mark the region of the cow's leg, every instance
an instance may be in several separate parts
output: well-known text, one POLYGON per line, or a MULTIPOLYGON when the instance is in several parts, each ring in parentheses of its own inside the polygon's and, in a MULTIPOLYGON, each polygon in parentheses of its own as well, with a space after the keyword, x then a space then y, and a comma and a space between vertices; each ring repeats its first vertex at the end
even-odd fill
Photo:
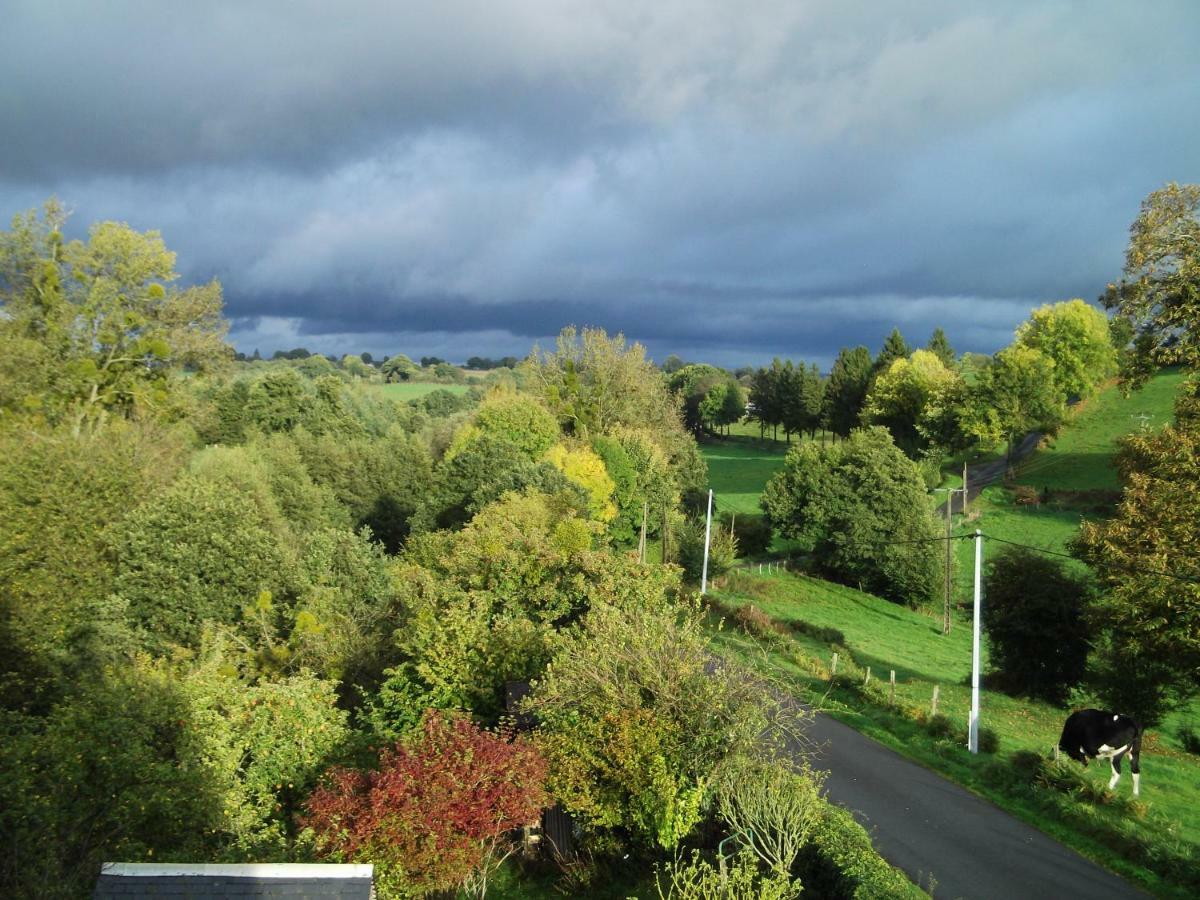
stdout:
POLYGON ((1132 775, 1133 789, 1133 796, 1139 796, 1140 764, 1140 735, 1136 742, 1130 755, 1130 766, 1132 775))
POLYGON ((1123 750, 1114 753, 1109 756, 1110 765, 1112 770, 1112 776, 1108 785, 1109 790, 1114 789, 1118 782, 1120 777, 1120 760, 1124 752, 1123 750))

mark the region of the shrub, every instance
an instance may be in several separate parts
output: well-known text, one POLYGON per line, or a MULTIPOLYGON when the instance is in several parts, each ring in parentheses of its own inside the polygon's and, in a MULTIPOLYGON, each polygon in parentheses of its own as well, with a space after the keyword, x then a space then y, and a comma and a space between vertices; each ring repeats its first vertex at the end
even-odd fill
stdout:
POLYGON ((1200 737, 1192 727, 1188 726, 1184 726, 1179 729, 1178 736, 1181 745, 1186 752, 1193 754, 1200 754, 1200 737))
POLYGON ((993 754, 997 752, 999 748, 1000 742, 999 734, 993 729, 989 727, 981 727, 978 732, 978 748, 981 753, 993 754))
POLYGON ((1024 548, 1009 546, 989 561, 984 591, 988 599, 983 611, 983 624, 988 636, 992 663, 1008 689, 1059 703, 1071 688, 1082 680, 1086 667, 1090 633, 1085 621, 1089 590, 1086 582, 1068 572, 1061 562, 1024 548))
POLYGON ((837 900, 891 900, 926 897, 925 893, 909 881, 905 875, 882 859, 872 845, 870 837, 864 828, 856 822, 851 814, 842 808, 827 804, 824 813, 811 835, 811 840, 800 855, 794 873, 812 896, 837 900))
POLYGON ((717 789, 717 808, 719 816, 745 849, 752 851, 771 871, 783 875, 790 874, 797 855, 820 820, 824 807, 820 794, 823 776, 808 769, 795 770, 784 760, 741 759, 733 762, 717 789))
POLYGON ((403 896, 421 896, 431 892, 471 885, 480 894, 488 876, 513 849, 508 833, 533 821, 548 801, 543 786, 546 769, 544 760, 526 738, 484 731, 463 718, 452 718, 431 711, 413 740, 384 753, 376 772, 335 769, 309 799, 306 824, 314 830, 320 851, 339 859, 375 862, 381 887, 403 896))
POLYGON ((942 738, 949 737, 955 733, 955 725, 944 715, 939 713, 929 717, 925 724, 926 731, 936 738, 942 738))
MULTIPOLYGON (((702 579, 706 525, 703 520, 686 520, 677 527, 675 535, 675 545, 678 550, 678 560, 688 578, 697 582, 702 579)), ((723 528, 713 527, 710 534, 708 561, 708 579, 714 579, 729 571, 736 561, 738 547, 736 538, 723 528)))
POLYGON ((656 876, 656 885, 660 900, 792 900, 800 895, 801 886, 785 875, 761 873, 757 860, 751 852, 744 851, 733 859, 727 872, 704 859, 697 850, 687 859, 678 857, 662 866, 656 876))
POLYGON ((775 633, 777 629, 775 623, 770 616, 751 603, 737 608, 733 614, 734 621, 745 630, 760 637, 764 637, 775 633))
POLYGON ((737 541, 738 555, 744 557, 750 557, 764 554, 769 548, 774 534, 771 527, 764 516, 744 515, 732 516, 724 513, 719 520, 726 531, 732 528, 737 541))

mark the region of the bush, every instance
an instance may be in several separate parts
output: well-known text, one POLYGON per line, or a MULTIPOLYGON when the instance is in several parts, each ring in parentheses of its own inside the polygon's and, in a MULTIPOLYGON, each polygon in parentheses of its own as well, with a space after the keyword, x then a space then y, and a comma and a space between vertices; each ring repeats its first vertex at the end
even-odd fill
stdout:
POLYGON ((773 872, 787 876, 792 870, 794 861, 819 821, 825 806, 820 796, 823 775, 805 769, 795 770, 784 760, 744 760, 734 760, 717 788, 717 810, 720 817, 744 848, 753 852, 773 872))
POLYGON ((998 751, 1000 744, 999 734, 993 729, 989 727, 981 727, 978 733, 978 748, 981 753, 993 754, 998 751))
POLYGON ((483 731, 464 718, 449 718, 431 711, 415 739, 384 753, 376 772, 335 769, 309 799, 307 825, 314 830, 320 850, 334 858, 376 863, 380 887, 403 896, 419 896, 469 885, 482 895, 489 874, 512 851, 510 832, 534 820, 548 800, 544 790, 545 762, 526 738, 483 731))
POLYGON ((772 528, 764 516, 722 514, 720 521, 725 530, 732 528, 737 541, 738 555, 742 557, 752 557, 766 553, 770 547, 773 536, 772 528))
POLYGON ((1200 737, 1192 727, 1188 726, 1184 726, 1179 729, 1178 736, 1181 745, 1186 752, 1193 754, 1200 754, 1200 737))
POLYGON ((656 876, 656 885, 660 900, 792 900, 800 895, 801 885, 784 875, 761 873, 757 860, 751 852, 743 851, 728 864, 728 871, 714 866, 700 855, 699 851, 693 851, 689 859, 678 857, 662 866, 656 876))
POLYGON ((870 837, 847 810, 827 804, 824 813, 812 833, 811 840, 800 855, 793 873, 812 896, 834 900, 897 900, 901 898, 919 898, 927 896, 901 872, 882 859, 872 845, 870 837))
MULTIPOLYGON (((676 529, 674 542, 678 552, 678 560, 688 578, 696 583, 702 579, 706 525, 703 520, 692 519, 683 521, 676 529)), ((735 563, 738 549, 737 540, 727 529, 714 526, 711 530, 708 560, 708 577, 710 581, 729 571, 735 563)))
POLYGON ((1070 688, 1080 683, 1085 672, 1090 636, 1085 620, 1089 593, 1088 583, 1068 572, 1061 562, 1024 548, 1008 546, 989 562, 984 590, 988 600, 983 609, 983 624, 988 636, 991 662, 1008 689, 1052 702, 1061 702, 1070 688))
POLYGON ((939 713, 929 717, 925 724, 926 731, 935 738, 943 738, 952 736, 955 731, 955 725, 944 715, 939 713))

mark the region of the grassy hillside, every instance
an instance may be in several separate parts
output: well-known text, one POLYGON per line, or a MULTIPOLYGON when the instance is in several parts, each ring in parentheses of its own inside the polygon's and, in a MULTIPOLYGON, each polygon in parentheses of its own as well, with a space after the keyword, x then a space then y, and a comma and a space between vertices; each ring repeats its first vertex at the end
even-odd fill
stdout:
POLYGON ((799 693, 850 725, 972 789, 1096 859, 1165 896, 1186 896, 1187 891, 1160 879, 1129 847, 1131 827, 1173 868, 1175 880, 1191 854, 1200 853, 1200 819, 1194 812, 1200 800, 1200 758, 1184 752, 1172 728, 1150 733, 1143 756, 1143 795, 1139 803, 1129 801, 1128 769, 1115 797, 1104 792, 1109 767, 1096 764, 1083 771, 1098 803, 1051 791, 1011 790, 1012 752, 1025 749, 1046 757, 1056 743, 1065 712, 1047 704, 984 690, 981 701, 981 723, 999 735, 999 753, 970 756, 959 738, 935 737, 910 716, 899 715, 886 704, 886 690, 871 695, 860 688, 870 666, 874 685, 886 685, 889 670, 896 670, 896 707, 928 711, 934 684, 939 688, 939 710, 958 731, 965 729, 970 700, 970 624, 960 616, 950 637, 940 635, 940 623, 928 614, 903 608, 871 595, 802 575, 763 576, 744 574, 731 576, 712 596, 729 610, 752 604, 794 631, 766 642, 728 624, 712 633, 722 649, 791 678, 799 693), (835 644, 818 635, 821 628, 838 628, 845 638, 835 644), (839 652, 838 679, 831 687, 829 676, 831 655, 839 652), (1113 845, 1134 858, 1113 859, 1113 845))
POLYGON ((721 509, 744 514, 760 514, 759 498, 768 480, 781 467, 788 448, 787 443, 769 440, 761 441, 756 437, 735 436, 713 439, 700 445, 700 451, 709 468, 709 482, 721 509))

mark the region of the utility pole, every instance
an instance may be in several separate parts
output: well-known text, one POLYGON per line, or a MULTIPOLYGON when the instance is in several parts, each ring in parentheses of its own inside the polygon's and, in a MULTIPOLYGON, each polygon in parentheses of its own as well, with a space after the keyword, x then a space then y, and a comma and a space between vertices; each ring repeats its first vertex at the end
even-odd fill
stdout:
POLYGON ((946 512, 945 588, 944 603, 943 635, 951 634, 952 581, 952 503, 954 490, 947 492, 946 512))
POLYGON ((975 535, 974 606, 972 650, 972 691, 968 738, 968 750, 973 754, 977 754, 979 749, 979 718, 981 619, 981 580, 983 545, 982 532, 976 528, 975 535))
POLYGON ((640 536, 639 547, 639 562, 645 564, 646 548, 647 525, 648 507, 648 502, 644 500, 643 507, 643 513, 640 536))
POLYGON ((968 490, 968 465, 964 459, 963 468, 963 485, 962 490, 963 494, 961 511, 964 516, 967 514, 968 501, 969 497, 968 490))
POLYGON ((708 499, 706 523, 705 539, 703 560, 701 594, 702 596, 706 593, 707 583, 707 574, 711 529, 711 520, 713 492, 711 487, 708 493, 708 499))

